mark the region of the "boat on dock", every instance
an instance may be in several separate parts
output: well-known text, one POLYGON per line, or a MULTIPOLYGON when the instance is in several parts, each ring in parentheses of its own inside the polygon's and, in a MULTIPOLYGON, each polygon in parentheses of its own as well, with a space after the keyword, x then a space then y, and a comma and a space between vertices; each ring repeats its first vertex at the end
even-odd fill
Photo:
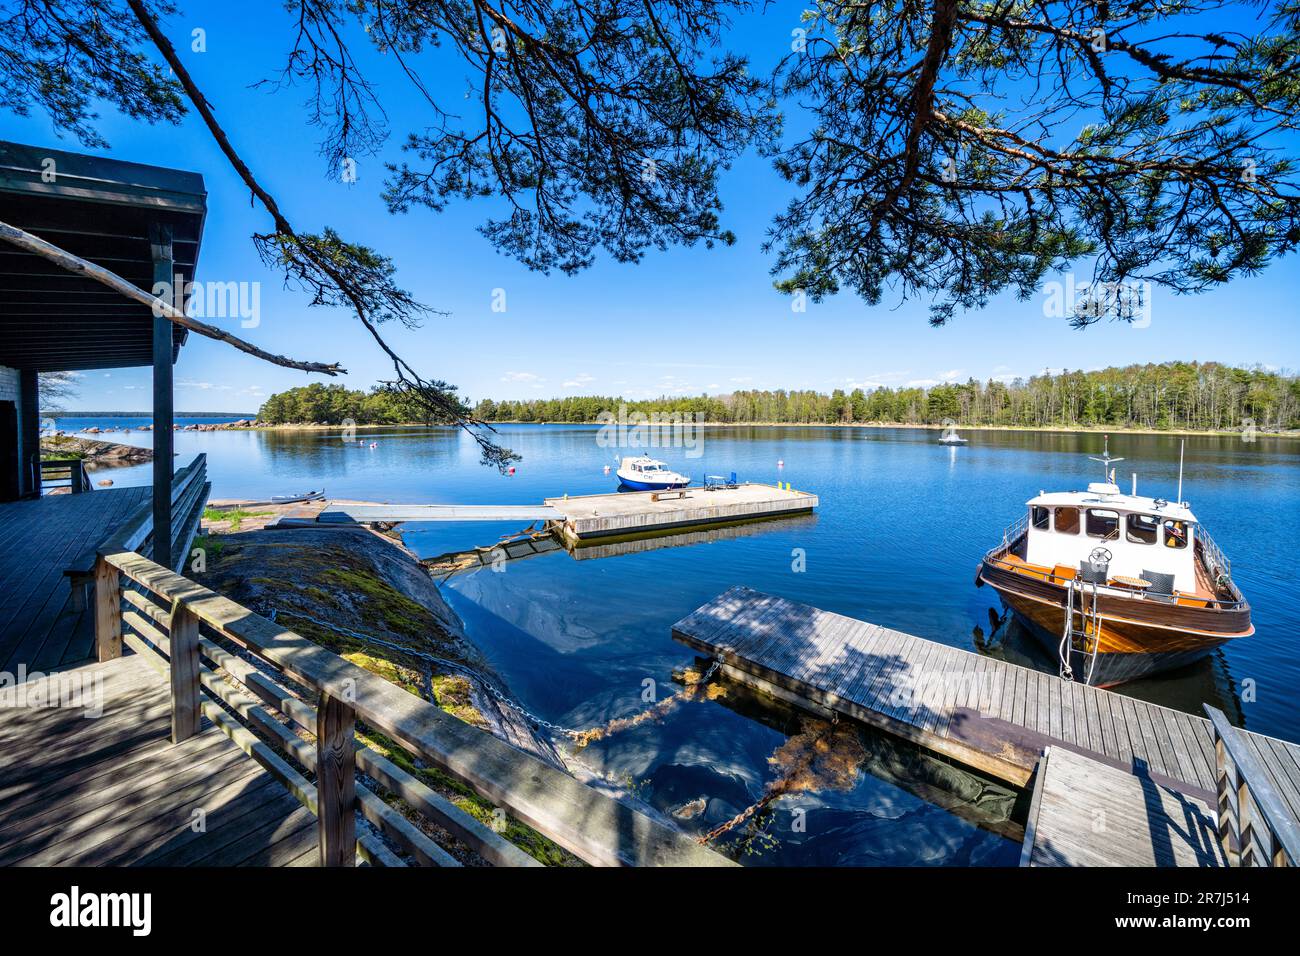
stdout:
POLYGON ((1005 532, 1001 543, 987 552, 977 571, 976 586, 993 586, 1008 609, 1060 659, 1061 676, 1102 688, 1189 664, 1227 642, 1254 634, 1250 606, 1231 578, 1231 565, 1186 502, 1138 496, 1135 475, 1133 493, 1124 495, 1114 481, 1113 464, 1124 459, 1109 457, 1108 447, 1101 458, 1104 481, 1090 483, 1085 491, 1042 493, 1026 502, 1026 512, 1005 532))
POLYGON ((689 477, 673 471, 662 461, 645 456, 624 457, 615 473, 623 486, 638 491, 655 491, 686 487, 690 481, 689 477))
POLYGON ((315 501, 324 499, 325 495, 323 490, 312 490, 314 491, 301 492, 284 495, 273 495, 270 499, 270 503, 276 505, 315 501))

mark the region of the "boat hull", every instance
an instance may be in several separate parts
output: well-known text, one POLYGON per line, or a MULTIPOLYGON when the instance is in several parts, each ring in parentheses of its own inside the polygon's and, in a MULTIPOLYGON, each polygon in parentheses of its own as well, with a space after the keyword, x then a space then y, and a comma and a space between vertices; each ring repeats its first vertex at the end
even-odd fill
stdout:
MULTIPOLYGON (((1252 634, 1249 608, 1207 608, 1103 595, 1098 598, 1098 623, 1096 662, 1092 669, 1091 684, 1108 686, 1191 664, 1229 641, 1252 634)), ((1069 588, 1012 571, 985 560, 980 567, 977 583, 993 586, 1005 605, 1044 645, 1054 657, 1058 657, 1069 588)), ((1077 679, 1086 679, 1092 656, 1072 650, 1071 664, 1077 679)))
POLYGON ((632 479, 619 474, 619 479, 623 486, 633 490, 642 491, 652 491, 669 490, 684 487, 689 483, 689 479, 661 482, 649 482, 642 480, 632 479))

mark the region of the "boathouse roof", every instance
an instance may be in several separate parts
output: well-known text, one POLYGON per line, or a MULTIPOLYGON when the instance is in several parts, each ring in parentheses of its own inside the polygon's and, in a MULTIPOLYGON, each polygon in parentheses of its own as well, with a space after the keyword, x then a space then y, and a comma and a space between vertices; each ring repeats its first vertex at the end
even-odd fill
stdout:
MULTIPOLYGON (((158 225, 171 227, 173 272, 193 282, 206 210, 206 192, 201 174, 0 141, 0 221, 20 228, 107 269, 148 291, 155 283, 151 231, 158 225)), ((7 243, 0 243, 0 366, 39 371, 121 368, 152 364, 152 310, 102 285, 7 243)), ((173 362, 187 334, 183 327, 173 326, 173 362)))

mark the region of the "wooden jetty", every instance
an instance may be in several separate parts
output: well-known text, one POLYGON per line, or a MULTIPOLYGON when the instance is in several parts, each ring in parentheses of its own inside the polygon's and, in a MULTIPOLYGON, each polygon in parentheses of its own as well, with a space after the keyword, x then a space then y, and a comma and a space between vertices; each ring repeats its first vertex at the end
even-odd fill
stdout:
POLYGON ((355 503, 332 502, 315 517, 318 523, 456 522, 482 521, 499 522, 515 521, 529 522, 561 519, 561 513, 553 508, 539 505, 466 505, 355 503))
POLYGON ((1036 778, 1022 848, 1021 865, 1036 867, 1088 866, 1175 866, 1220 867, 1228 864, 1218 838, 1216 813, 1211 803, 1155 781, 1140 771, 1127 772, 1065 748, 1050 746, 1044 751, 1036 778))
MULTIPOLYGON (((543 505, 454 505, 354 502, 331 502, 314 519, 319 524, 423 522, 544 522, 571 546, 597 539, 630 538, 642 535, 717 527, 809 514, 819 505, 816 494, 764 484, 747 483, 733 486, 691 487, 665 492, 631 492, 545 498, 543 505)), ((291 522, 280 521, 276 527, 290 526, 291 522)))
POLYGON ((1231 845, 1254 842, 1271 859, 1300 860, 1295 821, 1300 818, 1300 745, 1229 727, 1219 714, 1214 725, 1209 720, 952 647, 742 587, 734 587, 673 625, 673 637, 721 663, 726 675, 810 710, 841 713, 1022 788, 1042 770, 1040 762, 1046 752, 1078 754, 1093 763, 1218 809, 1221 837, 1231 845), (1255 813, 1237 810, 1248 799, 1255 813))
POLYGON ((570 543, 622 536, 630 536, 672 529, 683 530, 777 518, 810 513, 818 506, 818 497, 812 493, 762 484, 746 483, 731 487, 687 487, 681 497, 670 497, 654 492, 615 493, 545 499, 545 504, 562 514, 557 528, 570 543))

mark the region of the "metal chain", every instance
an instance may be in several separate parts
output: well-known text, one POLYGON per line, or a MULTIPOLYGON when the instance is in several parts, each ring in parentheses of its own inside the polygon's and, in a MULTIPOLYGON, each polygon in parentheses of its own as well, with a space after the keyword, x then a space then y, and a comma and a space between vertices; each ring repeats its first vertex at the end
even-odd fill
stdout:
MULTIPOLYGON (((296 610, 290 610, 290 614, 331 630, 349 635, 368 642, 414 656, 477 680, 497 702, 511 709, 529 721, 555 734, 578 740, 589 732, 556 724, 529 711, 491 683, 461 664, 444 658, 358 632, 337 624, 323 621, 296 610)), ((715 659, 696 685, 706 684, 716 673, 721 664, 720 659, 715 659)), ((277 609, 271 607, 266 615, 271 621, 275 621, 277 609)))

